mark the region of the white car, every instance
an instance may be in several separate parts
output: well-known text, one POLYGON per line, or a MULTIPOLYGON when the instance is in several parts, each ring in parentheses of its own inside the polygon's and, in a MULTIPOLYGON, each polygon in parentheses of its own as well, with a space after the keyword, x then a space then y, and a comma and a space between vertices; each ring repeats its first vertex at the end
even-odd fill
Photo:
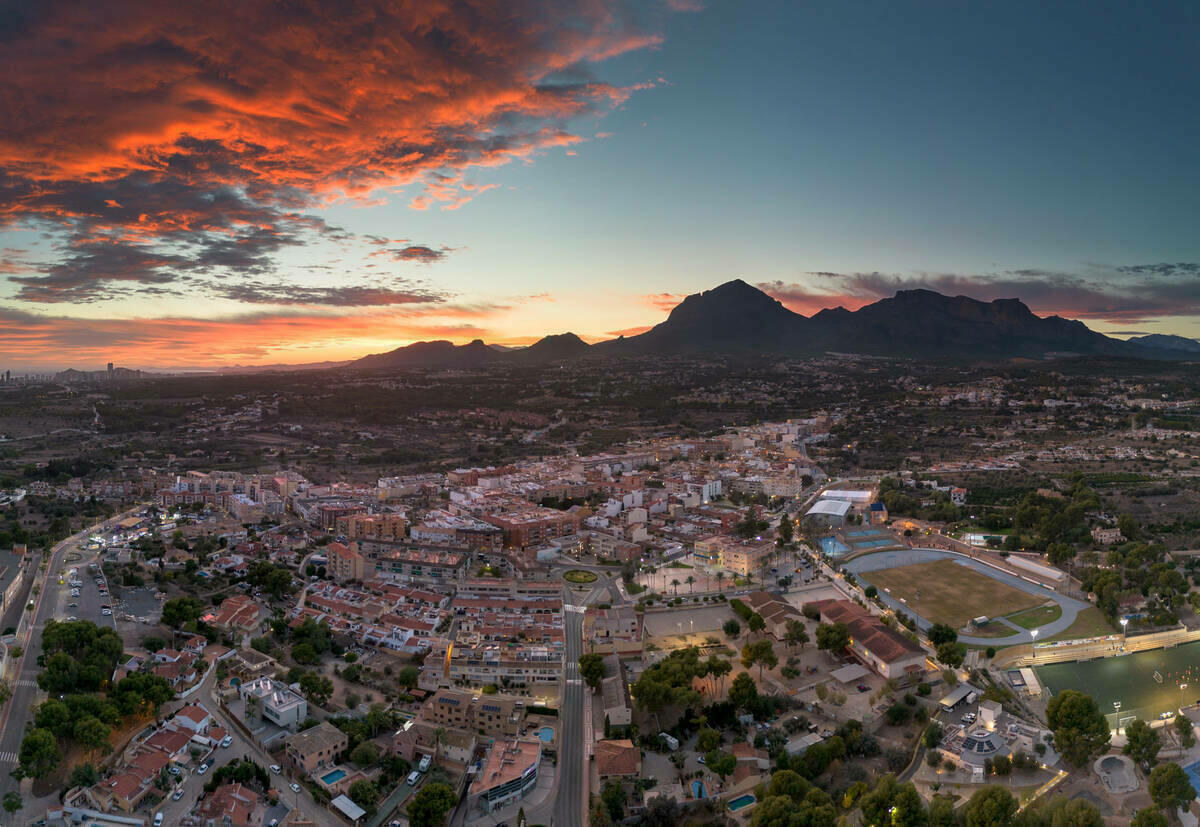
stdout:
POLYGON ((198 775, 204 775, 209 769, 210 764, 206 763, 202 763, 198 769, 197 772, 198 775))
POLYGON ((172 796, 172 800, 178 801, 183 797, 185 790, 181 787, 177 787, 172 796))
POLYGON ((275 774, 281 774, 281 768, 278 764, 270 766, 270 771, 275 774))
POLYGON ((296 782, 292 782, 289 786, 291 790, 295 793, 299 793, 300 789, 300 785, 296 782))
POLYGON ((110 609, 102 609, 102 615, 105 616, 111 616, 112 613, 110 609))
POLYGON ((231 746, 233 740, 231 735, 227 735, 220 741, 220 746, 223 748, 227 748, 231 746))

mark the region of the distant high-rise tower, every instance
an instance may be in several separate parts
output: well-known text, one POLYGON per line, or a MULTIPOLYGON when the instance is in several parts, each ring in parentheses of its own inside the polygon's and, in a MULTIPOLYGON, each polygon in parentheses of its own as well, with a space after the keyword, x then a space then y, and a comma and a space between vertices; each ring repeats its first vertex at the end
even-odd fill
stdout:
POLYGON ((114 378, 114 364, 110 361, 107 365, 107 374, 110 381, 114 378))

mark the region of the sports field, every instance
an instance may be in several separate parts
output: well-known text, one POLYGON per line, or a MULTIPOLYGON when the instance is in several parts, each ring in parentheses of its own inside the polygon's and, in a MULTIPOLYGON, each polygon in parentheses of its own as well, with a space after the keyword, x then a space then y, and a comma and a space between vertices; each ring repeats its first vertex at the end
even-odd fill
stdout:
POLYGON ((893 598, 902 599, 911 610, 934 623, 944 623, 956 629, 962 628, 974 618, 982 615, 996 617, 1036 607, 1044 603, 1043 599, 952 561, 943 559, 893 568, 873 570, 858 575, 881 591, 887 591, 893 598))
POLYGON ((1156 650, 1083 662, 1054 664, 1034 669, 1045 688, 1055 694, 1065 689, 1082 689, 1095 699, 1101 711, 1109 717, 1110 726, 1116 727, 1113 701, 1121 702, 1120 719, 1135 717, 1145 720, 1156 718, 1162 713, 1174 711, 1182 704, 1190 705, 1200 700, 1200 642, 1181 645, 1171 649, 1156 650), (1161 684, 1155 677, 1156 672, 1163 678, 1161 684), (1187 689, 1181 689, 1180 684, 1187 684, 1187 689))

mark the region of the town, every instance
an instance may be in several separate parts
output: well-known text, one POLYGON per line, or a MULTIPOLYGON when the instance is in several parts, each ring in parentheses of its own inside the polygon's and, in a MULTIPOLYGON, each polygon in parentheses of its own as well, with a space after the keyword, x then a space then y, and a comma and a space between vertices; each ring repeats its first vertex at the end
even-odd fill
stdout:
POLYGON ((48 502, 75 506, 53 545, 14 519, 4 562, 4 705, 0 757, 15 769, 3 792, 9 812, 44 811, 46 823, 231 825, 665 823, 681 818, 772 825, 797 808, 812 825, 909 808, 931 823, 997 823, 979 813, 1097 813, 1146 820, 1189 804, 1187 774, 1200 768, 1190 714, 1200 721, 1200 679, 1191 654, 1200 636, 1189 518, 1155 525, 1130 502, 1153 496, 1184 513, 1197 477, 1191 402, 1137 397, 1147 386, 1131 382, 1120 404, 1045 398, 1033 413, 1010 386, 975 379, 968 388, 911 386, 911 400, 929 410, 1016 411, 988 448, 901 458, 893 471, 847 468, 847 431, 861 421, 852 407, 697 435, 638 438, 587 454, 576 452, 375 478, 311 481, 292 463, 272 471, 187 470, 142 460, 111 472, 10 483, 3 495, 11 514, 45 518, 48 502), (1081 440, 1062 416, 1114 422, 1113 431, 1081 440), (1112 462, 1139 459, 1147 474, 1109 471, 1112 462))

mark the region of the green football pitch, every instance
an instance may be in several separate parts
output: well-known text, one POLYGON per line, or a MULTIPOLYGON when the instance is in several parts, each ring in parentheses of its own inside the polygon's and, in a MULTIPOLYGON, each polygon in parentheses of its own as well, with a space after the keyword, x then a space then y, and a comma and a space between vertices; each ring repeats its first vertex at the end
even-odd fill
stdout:
POLYGON ((1115 729, 1116 721, 1114 702, 1120 702, 1120 718, 1125 726, 1132 717, 1147 720, 1158 718, 1162 713, 1173 712, 1181 706, 1200 702, 1200 641, 1168 649, 1155 650, 1083 662, 1055 664, 1034 668, 1039 680, 1053 695, 1067 689, 1078 689, 1092 696, 1115 729))

